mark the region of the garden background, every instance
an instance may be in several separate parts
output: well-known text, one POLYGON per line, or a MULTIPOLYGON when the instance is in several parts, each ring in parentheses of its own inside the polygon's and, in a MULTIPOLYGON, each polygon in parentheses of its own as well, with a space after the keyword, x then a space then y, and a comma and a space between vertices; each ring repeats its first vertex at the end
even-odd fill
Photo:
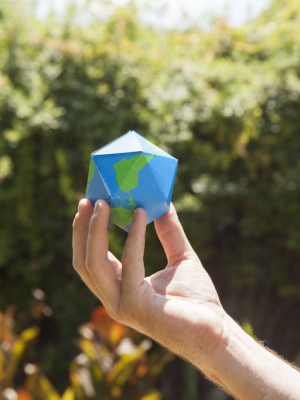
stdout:
MULTIPOLYGON (((262 15, 238 28, 230 27, 224 19, 216 18, 207 30, 193 24, 183 29, 163 30, 140 22, 137 6, 113 7, 103 0, 102 7, 110 10, 103 16, 74 4, 63 14, 50 13, 44 21, 36 17, 34 3, 27 1, 0 0, 0 261, 0 384, 1 398, 11 400, 56 400, 65 392, 63 399, 167 399, 229 399, 188 364, 170 355, 158 346, 110 321, 94 296, 89 292, 71 266, 71 226, 79 198, 84 197, 90 153, 133 128, 180 160, 173 198, 186 233, 216 285, 223 306, 248 332, 291 361, 300 364, 300 228, 300 9, 298 0, 275 0, 262 15)), ((147 275, 163 268, 166 261, 151 224, 148 229, 145 260, 147 275)), ((120 257, 126 233, 110 225, 111 250, 120 257)))

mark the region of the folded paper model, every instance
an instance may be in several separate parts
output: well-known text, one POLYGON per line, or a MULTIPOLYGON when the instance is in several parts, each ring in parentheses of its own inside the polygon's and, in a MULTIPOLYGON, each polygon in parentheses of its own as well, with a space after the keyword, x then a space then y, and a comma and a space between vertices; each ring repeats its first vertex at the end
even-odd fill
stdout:
POLYGON ((129 132, 91 154, 86 196, 93 204, 99 199, 103 199, 108 202, 111 208, 111 221, 116 225, 127 231, 129 230, 133 217, 133 212, 135 208, 141 207, 145 209, 148 215, 148 223, 165 214, 169 209, 177 170, 178 160, 156 146, 134 131, 129 132))

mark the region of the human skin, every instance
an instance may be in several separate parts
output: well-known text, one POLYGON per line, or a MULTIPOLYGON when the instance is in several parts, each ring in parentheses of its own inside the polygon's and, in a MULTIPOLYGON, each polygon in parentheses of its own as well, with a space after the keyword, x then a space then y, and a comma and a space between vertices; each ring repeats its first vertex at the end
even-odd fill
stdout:
POLYGON ((90 289, 100 300, 112 318, 147 335, 176 354, 190 362, 210 379, 234 397, 238 399, 255 400, 285 399, 300 400, 300 372, 295 368, 264 347, 249 336, 242 329, 223 309, 213 283, 190 244, 179 221, 173 204, 169 212, 155 221, 156 232, 165 251, 168 262, 167 267, 145 278, 144 255, 147 214, 143 209, 135 209, 134 218, 125 244, 121 262, 109 251, 108 226, 110 211, 109 205, 103 200, 98 201, 94 209, 88 199, 82 199, 73 223, 73 266, 90 289))

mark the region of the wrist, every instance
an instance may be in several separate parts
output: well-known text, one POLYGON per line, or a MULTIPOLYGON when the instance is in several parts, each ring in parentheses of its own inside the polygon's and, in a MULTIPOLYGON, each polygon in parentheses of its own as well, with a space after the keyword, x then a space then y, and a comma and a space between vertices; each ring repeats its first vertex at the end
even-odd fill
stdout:
POLYGON ((226 313, 223 319, 223 330, 222 335, 212 355, 212 360, 208 370, 204 373, 212 380, 228 391, 232 395, 239 393, 239 387, 235 388, 233 381, 237 383, 237 387, 240 381, 244 381, 253 386, 254 382, 252 380, 248 365, 249 361, 248 357, 250 353, 255 351, 256 346, 259 346, 252 337, 251 337, 226 313))
POLYGON ((280 398, 293 399, 299 398, 300 388, 300 373, 256 341, 245 332, 230 316, 226 315, 223 320, 223 335, 213 355, 213 362, 210 369, 206 373, 208 377, 217 383, 235 397, 247 400, 280 398))

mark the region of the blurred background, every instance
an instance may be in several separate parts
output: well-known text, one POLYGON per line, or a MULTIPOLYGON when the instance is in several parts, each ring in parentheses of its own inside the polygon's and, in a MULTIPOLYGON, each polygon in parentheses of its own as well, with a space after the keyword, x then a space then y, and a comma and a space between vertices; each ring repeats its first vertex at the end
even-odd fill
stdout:
MULTIPOLYGON (((90 153, 131 129, 135 130, 179 159, 179 166, 173 199, 188 237, 215 283, 223 306, 248 332, 291 361, 300 365, 300 220, 300 6, 298 0, 248 1, 104 1, 60 1, 0 0, 0 7, 0 323, 0 398, 8 400, 108 400, 115 399, 136 400, 223 400, 231 398, 205 379, 194 368, 140 335, 124 328, 110 319, 73 270, 71 263, 71 226, 78 202, 85 192, 90 153)), ((166 262, 151 223, 148 229, 145 260, 148 275, 164 267, 166 262)), ((110 249, 119 257, 127 235, 116 226, 110 226, 110 249)))

